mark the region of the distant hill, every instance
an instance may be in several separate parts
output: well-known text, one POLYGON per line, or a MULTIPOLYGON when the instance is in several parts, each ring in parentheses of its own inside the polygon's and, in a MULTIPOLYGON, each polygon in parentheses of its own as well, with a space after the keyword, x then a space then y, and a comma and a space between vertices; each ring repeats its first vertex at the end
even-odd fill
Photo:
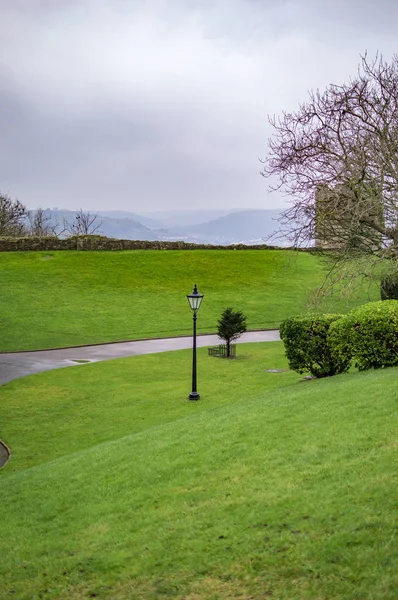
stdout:
MULTIPOLYGON (((233 209, 189 209, 181 210, 159 211, 144 213, 144 216, 158 222, 157 228, 167 228, 167 229, 201 224, 235 212, 240 212, 244 209, 233 209)), ((138 218, 142 223, 147 224, 144 220, 138 218)))
MULTIPOLYGON (((236 211, 195 209, 178 211, 159 211, 153 214, 155 218, 126 211, 118 210, 98 211, 98 221, 102 223, 97 233, 107 236, 121 239, 152 240, 173 240, 178 239, 193 243, 219 244, 224 245, 236 243, 250 244, 267 243, 277 245, 289 245, 282 240, 270 237, 279 229, 277 220, 283 209, 246 210, 236 211), (218 216, 205 221, 197 222, 198 218, 209 216, 218 216), (165 226, 165 223, 177 223, 181 224, 173 226, 165 226)), ((62 209, 46 209, 46 214, 51 217, 52 223, 58 223, 60 229, 64 220, 71 222, 75 219, 77 211, 62 209)), ((93 217, 97 211, 89 211, 93 217)))
POLYGON ((177 228, 201 224, 235 212, 241 212, 245 209, 186 209, 182 210, 168 210, 139 213, 132 212, 125 210, 104 210, 98 211, 101 216, 119 219, 128 219, 137 221, 151 229, 164 229, 177 228))
MULTIPOLYGON (((185 227, 178 227, 157 231, 158 235, 164 239, 168 238, 173 239, 178 238, 193 242, 225 244, 234 243, 241 243, 252 244, 266 241, 278 228, 278 224, 276 220, 281 214, 281 209, 250 210, 231 213, 213 220, 199 224, 185 227)), ((280 241, 274 240, 275 245, 279 245, 280 241)))
MULTIPOLYGON (((98 219, 98 223, 103 222, 96 233, 110 237, 122 239, 147 240, 158 240, 156 233, 138 221, 128 218, 114 218, 108 217, 99 213, 98 219)), ((69 222, 73 222, 76 216, 77 212, 64 209, 46 209, 46 215, 50 216, 52 223, 59 223, 60 229, 64 219, 69 222)), ((97 214, 96 211, 84 211, 89 213, 93 216, 97 214)))
POLYGON ((108 217, 114 219, 127 219, 132 220, 138 222, 146 227, 150 229, 157 229, 165 226, 162 220, 148 217, 150 216, 143 215, 128 211, 120 210, 111 210, 107 211, 98 211, 101 218, 108 217))

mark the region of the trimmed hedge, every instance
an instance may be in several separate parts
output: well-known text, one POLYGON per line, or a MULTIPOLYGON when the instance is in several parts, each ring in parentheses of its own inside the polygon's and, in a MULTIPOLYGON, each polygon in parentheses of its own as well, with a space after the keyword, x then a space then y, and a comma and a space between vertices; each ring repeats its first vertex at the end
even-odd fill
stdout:
POLYGON ((333 323, 341 318, 341 315, 326 314, 317 316, 313 315, 305 315, 286 319, 280 326, 280 335, 285 347, 285 353, 288 360, 290 368, 300 373, 309 372, 314 376, 319 378, 335 375, 347 371, 349 367, 349 361, 343 360, 334 355, 329 346, 327 338, 329 328, 333 323))
POLYGON ((269 245, 255 245, 251 246, 242 244, 236 244, 227 246, 223 245, 199 244, 189 243, 181 241, 157 241, 125 240, 96 235, 83 235, 61 239, 54 237, 26 237, 22 238, 12 237, 0 237, 0 252, 9 251, 31 251, 80 250, 84 251, 97 250, 111 251, 152 249, 153 250, 199 250, 203 249, 214 250, 286 250, 305 251, 312 252, 317 250, 313 248, 295 248, 281 247, 269 245))
POLYGON ((398 365, 398 300, 387 300, 369 303, 350 312, 330 327, 328 342, 334 355, 341 361, 355 360, 354 364, 360 371, 374 368, 375 369, 398 365))

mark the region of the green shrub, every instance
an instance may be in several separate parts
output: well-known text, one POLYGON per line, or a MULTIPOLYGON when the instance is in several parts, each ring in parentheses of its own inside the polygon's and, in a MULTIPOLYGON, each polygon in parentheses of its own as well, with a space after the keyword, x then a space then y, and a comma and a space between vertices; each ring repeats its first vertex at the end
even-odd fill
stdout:
POLYGON ((328 340, 333 353, 341 362, 353 356, 355 366, 360 370, 375 369, 398 365, 398 300, 388 300, 369 303, 352 311, 340 320, 331 325, 328 340))
POLYGON ((247 318, 242 311, 234 311, 232 307, 227 307, 222 313, 217 325, 217 332, 219 338, 225 341, 226 345, 226 357, 231 358, 231 346, 232 342, 240 337, 247 329, 246 320, 247 318))
POLYGON ((327 339, 328 330, 332 323, 341 318, 341 315, 305 315, 287 319, 280 325, 280 335, 285 347, 285 353, 288 360, 290 368, 300 373, 309 372, 314 376, 319 377, 325 377, 334 375, 347 371, 350 363, 339 359, 334 356, 329 347, 327 339))
POLYGON ((331 323, 328 333, 327 338, 328 345, 335 359, 350 366, 353 360, 354 352, 353 340, 351 333, 351 322, 348 314, 331 323))
POLYGON ((380 291, 382 300, 394 300, 392 299, 398 300, 398 273, 386 275, 381 279, 380 291))

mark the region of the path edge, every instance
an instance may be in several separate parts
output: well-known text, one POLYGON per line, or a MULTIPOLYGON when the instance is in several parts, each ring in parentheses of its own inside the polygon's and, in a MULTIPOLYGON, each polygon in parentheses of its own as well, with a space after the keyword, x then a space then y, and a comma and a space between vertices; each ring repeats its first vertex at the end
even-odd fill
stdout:
MULTIPOLYGON (((189 338, 192 337, 192 334, 184 334, 175 336, 157 337, 143 338, 122 340, 107 342, 103 342, 88 344, 84 344, 73 346, 66 346, 28 350, 0 351, 0 355, 17 354, 24 354, 40 352, 49 352, 57 350, 61 350, 85 348, 99 346, 112 345, 137 342, 148 341, 189 338)), ((279 331, 279 328, 266 328, 262 329, 251 329, 246 331, 245 333, 249 333, 273 331, 279 331)), ((209 332, 197 334, 197 337, 201 337, 213 335, 217 335, 217 332, 209 332)))
POLYGON ((6 460, 1 464, 0 465, 0 469, 2 469, 9 461, 11 457, 11 451, 10 449, 5 442, 0 439, 0 445, 4 448, 6 456, 7 456, 6 460))

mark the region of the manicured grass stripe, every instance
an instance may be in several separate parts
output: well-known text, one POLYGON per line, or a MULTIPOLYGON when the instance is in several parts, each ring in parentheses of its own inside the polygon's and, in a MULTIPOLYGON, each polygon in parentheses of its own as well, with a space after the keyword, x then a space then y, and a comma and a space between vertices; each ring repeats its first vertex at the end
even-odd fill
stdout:
MULTIPOLYGON (((275 328, 284 318, 304 311, 309 293, 323 280, 324 270, 319 258, 305 253, 291 253, 284 251, 196 251, 57 252, 24 252, 0 254, 0 270, 2 281, 0 297, 0 350, 5 351, 46 348, 132 339, 190 334, 192 325, 186 295, 191 292, 195 282, 205 297, 198 321, 198 332, 214 332, 222 310, 228 306, 241 310, 247 315, 249 329, 275 328)), ((378 290, 374 287, 352 302, 336 299, 322 309, 345 312, 354 305, 378 298, 378 290)))

